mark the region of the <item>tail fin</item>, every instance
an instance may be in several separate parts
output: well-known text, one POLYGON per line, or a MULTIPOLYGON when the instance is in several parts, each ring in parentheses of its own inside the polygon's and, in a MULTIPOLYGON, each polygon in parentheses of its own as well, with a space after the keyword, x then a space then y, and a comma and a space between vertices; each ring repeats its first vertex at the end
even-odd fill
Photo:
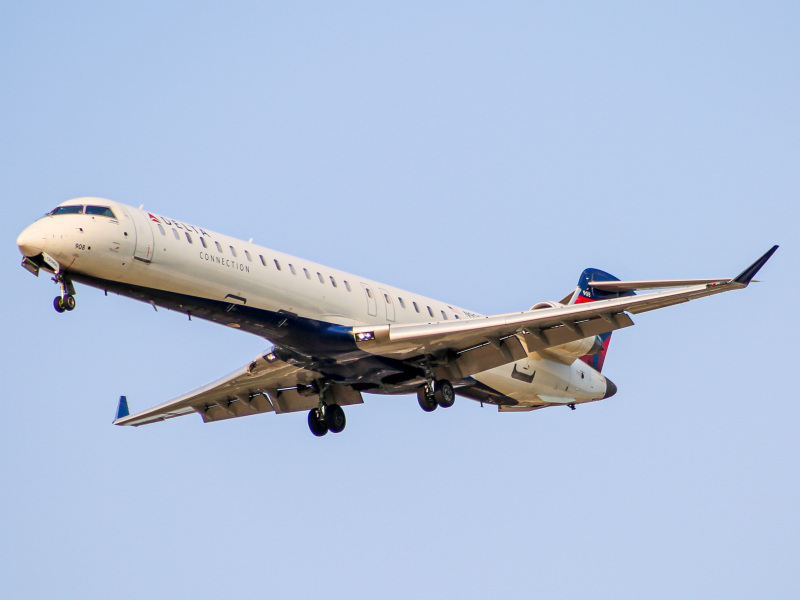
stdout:
MULTIPOLYGON (((591 286, 589 282, 614 281, 620 281, 617 277, 598 269, 588 268, 583 271, 579 279, 578 285, 570 300, 569 304, 578 304, 600 300, 605 300, 625 296, 635 295, 633 291, 619 292, 612 292, 600 290, 591 286)), ((598 354, 586 355, 579 359, 598 371, 602 370, 610 341, 611 332, 599 335, 603 344, 603 348, 598 354)))

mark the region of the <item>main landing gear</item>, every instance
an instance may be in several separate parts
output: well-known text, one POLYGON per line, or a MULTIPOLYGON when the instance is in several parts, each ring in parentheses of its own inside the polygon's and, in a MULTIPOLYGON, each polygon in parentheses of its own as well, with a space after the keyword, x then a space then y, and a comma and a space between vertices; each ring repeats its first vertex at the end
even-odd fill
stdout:
POLYGON ((75 290, 72 282, 63 275, 59 273, 52 279, 59 284, 61 290, 61 294, 54 298, 53 304, 55 309, 58 313, 62 313, 66 311, 70 311, 74 310, 76 303, 74 296, 75 290))
POLYGON ((418 389, 417 394, 420 407, 426 412, 431 412, 437 408, 437 406, 444 408, 448 408, 454 405, 455 399, 455 393, 452 385, 448 380, 435 380, 432 385, 430 384, 418 389))
POLYGON ((339 404, 326 404, 321 401, 319 407, 311 410, 308 415, 308 420, 309 428, 314 435, 318 437, 326 435, 329 431, 333 433, 339 433, 344 430, 346 423, 345 413, 339 404))

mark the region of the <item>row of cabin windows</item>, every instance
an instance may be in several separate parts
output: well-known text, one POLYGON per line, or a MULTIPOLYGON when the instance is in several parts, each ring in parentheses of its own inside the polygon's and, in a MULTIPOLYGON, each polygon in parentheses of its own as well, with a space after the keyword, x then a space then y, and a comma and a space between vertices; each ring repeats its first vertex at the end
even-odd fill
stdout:
MULTIPOLYGON (((392 300, 388 293, 383 293, 386 304, 391 306, 392 300)), ((302 269, 306 279, 311 280, 311 275, 307 268, 303 267, 302 269)), ((336 280, 333 276, 329 276, 330 282, 334 289, 338 287, 336 280)), ((222 253, 224 252, 220 242, 216 241, 214 243, 218 252, 222 253)), ((403 309, 407 308, 406 303, 402 297, 398 297, 399 304, 403 309)), ((186 230, 185 236, 189 244, 194 243, 190 233, 186 230)), ((316 274, 321 284, 325 284, 325 278, 319 271, 316 274)), ((420 308, 416 301, 411 302, 416 313, 421 313, 420 308)), ((162 224, 157 224, 158 228, 162 236, 166 236, 166 232, 162 224)), ((298 274, 293 264, 289 263, 288 265, 290 272, 294 275, 298 274)), ((233 257, 238 257, 235 247, 230 244, 229 248, 233 257)), ((352 289, 347 280, 342 280, 347 291, 351 293, 352 289)), ((434 312, 431 306, 426 306, 427 311, 431 318, 434 318, 434 312)), ((264 267, 267 267, 267 262, 263 255, 259 254, 260 261, 264 267)), ((180 240, 180 236, 176 228, 171 229, 176 240, 180 240)), ((203 248, 208 248, 205 238, 200 236, 200 242, 203 248)), ((274 259, 275 266, 278 271, 282 270, 281 265, 278 259, 274 259)), ((248 261, 252 262, 252 257, 248 250, 243 250, 248 261)), ((448 316, 444 310, 440 310, 443 320, 448 320, 448 316)), ((365 288, 369 298, 372 299, 373 295, 370 288, 365 288)), ((454 314, 455 319, 459 319, 458 315, 454 314)))
MULTIPOLYGON (((383 293, 384 299, 387 305, 392 305, 392 297, 387 293, 383 293)), ((416 313, 421 313, 420 308, 416 300, 411 302, 416 313)), ((434 312, 430 305, 426 305, 427 311, 431 318, 435 318, 434 312)), ((405 310, 407 306, 403 298, 398 296, 399 305, 405 310)), ((443 320, 448 320, 448 315, 444 310, 440 310, 443 320)), ((373 295, 370 288, 365 288, 369 298, 372 299, 373 295)), ((456 314, 452 306, 448 306, 454 313, 454 318, 459 319, 460 317, 456 314)))
MULTIPOLYGON (((217 240, 213 243, 220 254, 224 253, 223 247, 217 240)), ((262 254, 258 254, 261 263, 265 268, 269 264, 262 254)), ((231 254, 234 258, 238 257, 237 251, 233 245, 229 246, 231 254)), ((193 238, 189 232, 184 232, 189 245, 193 243, 193 238)), ((156 224, 162 236, 166 236, 166 231, 161 224, 156 224)), ((248 261, 252 262, 253 260, 249 250, 245 249, 244 253, 248 261)), ((339 286, 333 276, 329 276, 331 284, 335 289, 339 286)), ((325 277, 319 272, 316 273, 320 283, 325 284, 325 277)), ((274 259, 275 268, 279 271, 283 270, 280 263, 277 259, 274 259)), ((171 229, 176 240, 180 240, 180 236, 176 228, 171 229)), ((200 236, 200 242, 203 248, 208 248, 205 238, 200 236)), ((291 262, 288 266, 293 275, 298 274, 294 266, 291 262)), ((348 281, 344 280, 344 285, 348 292, 353 291, 348 281)), ((310 280, 311 276, 307 268, 302 268, 306 278, 310 280)))

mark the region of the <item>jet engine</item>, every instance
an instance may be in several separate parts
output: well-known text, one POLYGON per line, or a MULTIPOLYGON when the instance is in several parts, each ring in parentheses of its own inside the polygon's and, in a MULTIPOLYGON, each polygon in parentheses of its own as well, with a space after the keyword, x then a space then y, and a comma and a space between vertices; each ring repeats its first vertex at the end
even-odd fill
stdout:
MULTIPOLYGON (((554 355, 563 361, 564 359, 575 359, 587 355, 593 355, 603 351, 603 342, 600 336, 591 336, 586 338, 547 348, 538 353, 542 355, 550 354, 554 355)), ((566 306, 560 302, 548 301, 544 301, 538 303, 531 307, 531 310, 536 310, 550 308, 557 308, 566 306)), ((571 364, 572 360, 567 361, 571 364)))

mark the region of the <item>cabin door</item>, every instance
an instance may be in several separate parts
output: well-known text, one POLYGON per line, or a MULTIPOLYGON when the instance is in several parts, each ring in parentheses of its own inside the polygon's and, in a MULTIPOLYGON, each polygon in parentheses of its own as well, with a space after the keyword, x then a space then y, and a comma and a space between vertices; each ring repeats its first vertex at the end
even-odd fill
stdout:
POLYGON ((375 292, 365 283, 361 282, 361 285, 364 290, 367 301, 368 313, 371 316, 377 316, 377 302, 375 296, 375 292))
POLYGON ((130 210, 129 214, 134 225, 136 241, 135 240, 134 258, 148 263, 152 261, 154 250, 154 238, 153 233, 147 213, 140 210, 130 210))

